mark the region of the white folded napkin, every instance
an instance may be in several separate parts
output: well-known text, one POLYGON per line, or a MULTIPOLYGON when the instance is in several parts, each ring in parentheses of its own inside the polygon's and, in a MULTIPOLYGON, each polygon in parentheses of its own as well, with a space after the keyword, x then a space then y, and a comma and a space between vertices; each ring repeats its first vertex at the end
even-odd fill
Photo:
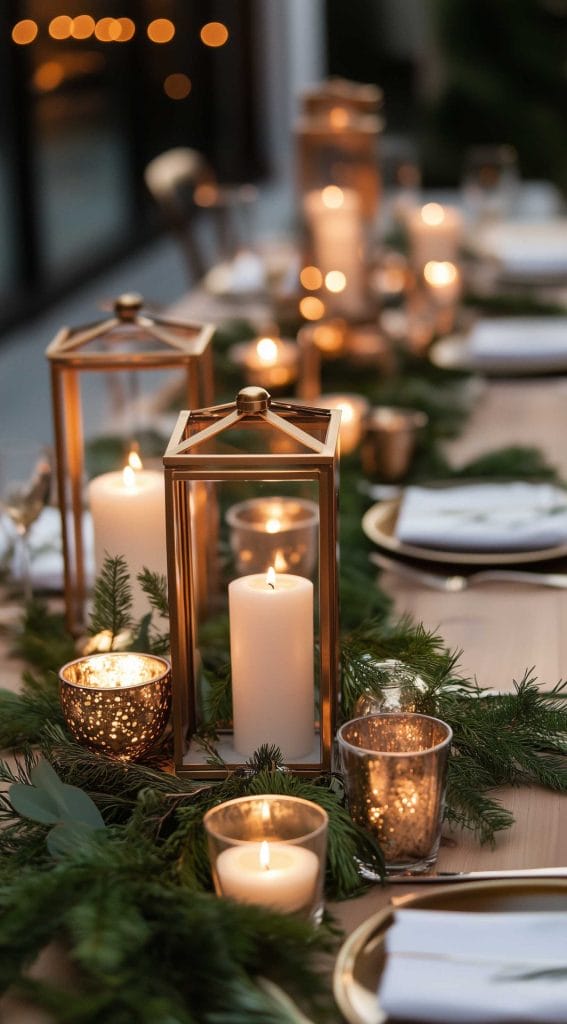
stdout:
MULTIPOLYGON (((32 587, 36 590, 48 590, 61 591, 63 587, 63 562, 60 512, 57 508, 49 507, 44 509, 39 517, 29 530, 29 541, 31 556, 31 577, 32 587)), ((6 516, 1 516, 0 521, 0 557, 10 558, 9 569, 13 578, 18 579, 21 575, 21 565, 18 558, 17 547, 13 545, 14 530, 6 516)), ((94 540, 91 517, 87 513, 84 518, 84 529, 86 572, 87 585, 91 585, 94 579, 94 540)))
POLYGON ((522 277, 543 277, 567 274, 567 218, 538 222, 502 222, 490 225, 480 230, 474 244, 480 254, 494 258, 500 263, 502 268, 508 275, 522 277))
POLYGON ((511 369, 516 365, 545 369, 563 368, 567 367, 567 317, 541 318, 513 317, 497 319, 484 319, 477 322, 470 331, 467 341, 468 353, 472 365, 481 368, 501 364, 509 365, 511 369))
POLYGON ((475 483, 436 488, 410 486, 404 492, 396 527, 396 535, 401 542, 458 551, 510 551, 535 550, 567 543, 567 492, 551 484, 541 483, 511 482, 507 483, 475 483))
POLYGON ((474 913, 406 909, 396 912, 394 923, 386 933, 386 964, 379 990, 380 1005, 388 1017, 439 1024, 475 1024, 505 1022, 530 1022, 534 1024, 565 1024, 567 1017, 567 914, 563 912, 531 913, 474 913))

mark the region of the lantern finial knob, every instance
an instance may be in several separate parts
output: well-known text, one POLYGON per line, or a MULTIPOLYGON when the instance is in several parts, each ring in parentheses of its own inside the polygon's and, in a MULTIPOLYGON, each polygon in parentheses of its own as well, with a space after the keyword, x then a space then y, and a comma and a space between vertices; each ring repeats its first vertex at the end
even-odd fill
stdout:
POLYGON ((239 413, 266 412, 271 402, 271 397, 268 391, 262 387, 252 386, 248 386, 239 391, 236 398, 236 408, 239 413))
POLYGON ((115 300, 114 307, 115 314, 121 321, 126 322, 133 321, 141 310, 143 305, 143 299, 141 295, 136 293, 124 293, 115 300))

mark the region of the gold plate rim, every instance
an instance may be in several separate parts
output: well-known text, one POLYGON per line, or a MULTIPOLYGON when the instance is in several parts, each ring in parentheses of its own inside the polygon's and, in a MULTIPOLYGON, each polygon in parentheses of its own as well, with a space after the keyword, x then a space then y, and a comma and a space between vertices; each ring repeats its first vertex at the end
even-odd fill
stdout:
POLYGON ((478 552, 433 548, 403 542, 396 537, 395 532, 401 501, 401 497, 376 503, 367 510, 362 519, 362 528, 365 535, 379 547, 398 555, 416 559, 426 562, 435 562, 458 565, 488 566, 517 565, 542 562, 567 556, 567 544, 545 548, 505 552, 478 552))
MULTIPOLYGON (((333 990, 335 1001, 348 1024, 387 1024, 388 1019, 378 1004, 377 990, 380 973, 376 974, 374 990, 364 988, 354 977, 358 961, 372 938, 376 936, 377 949, 381 947, 380 931, 384 931, 396 908, 389 904, 368 918, 353 931, 343 944, 337 957, 333 974, 333 990), (364 1003, 364 1010, 360 1009, 360 1003, 364 1003)), ((510 891, 514 893, 519 892, 540 894, 547 891, 552 895, 567 894, 567 878, 530 878, 452 883, 441 887, 436 886, 424 893, 410 893, 396 900, 396 906, 430 909, 437 909, 437 904, 454 901, 456 905, 453 909, 459 910, 459 900, 472 894, 482 899, 491 893, 510 891)))

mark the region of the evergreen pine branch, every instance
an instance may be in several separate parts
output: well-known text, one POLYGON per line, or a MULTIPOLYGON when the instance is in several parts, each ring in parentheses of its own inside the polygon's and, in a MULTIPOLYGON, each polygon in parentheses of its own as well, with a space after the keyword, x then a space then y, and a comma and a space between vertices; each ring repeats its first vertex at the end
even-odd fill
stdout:
POLYGON ((132 593, 128 568, 125 558, 121 556, 113 557, 107 554, 100 573, 96 581, 93 596, 93 608, 90 618, 90 629, 93 634, 109 630, 112 641, 120 633, 131 628, 132 624, 132 593))
POLYGON ((57 673, 61 666, 75 657, 76 653, 73 639, 67 631, 63 614, 51 612, 45 602, 35 599, 25 605, 22 626, 15 639, 14 652, 31 666, 39 670, 42 674, 57 673))
POLYGON ((141 588, 148 598, 150 606, 157 611, 160 616, 164 618, 169 618, 169 612, 167 586, 167 579, 165 575, 151 571, 146 566, 137 575, 137 579, 140 584, 141 588))
POLYGON ((21 750, 27 746, 38 744, 46 722, 62 724, 63 718, 56 690, 45 679, 40 686, 38 680, 26 673, 24 677, 24 689, 18 694, 0 689, 0 749, 21 750))

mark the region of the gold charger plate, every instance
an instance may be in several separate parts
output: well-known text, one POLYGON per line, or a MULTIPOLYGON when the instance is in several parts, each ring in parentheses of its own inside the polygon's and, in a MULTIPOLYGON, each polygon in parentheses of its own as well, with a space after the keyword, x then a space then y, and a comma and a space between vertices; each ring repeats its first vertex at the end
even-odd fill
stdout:
MULTIPOLYGON (((345 1019, 351 1024, 386 1024, 388 1019, 379 1004, 377 992, 385 961, 384 936, 393 919, 395 907, 386 907, 372 916, 355 930, 342 946, 336 962, 333 978, 333 988, 335 999, 345 1019)), ((540 878, 457 883, 419 895, 409 895, 397 901, 397 906, 434 910, 476 912, 567 912, 567 880, 540 878)))
POLYGON ((380 547, 401 556, 418 559, 423 561, 476 566, 480 565, 487 566, 492 565, 499 566, 528 564, 567 557, 567 544, 544 548, 501 552, 487 551, 467 551, 451 549, 440 549, 402 542, 395 534, 401 499, 377 502, 367 510, 362 519, 362 529, 366 536, 380 547))

